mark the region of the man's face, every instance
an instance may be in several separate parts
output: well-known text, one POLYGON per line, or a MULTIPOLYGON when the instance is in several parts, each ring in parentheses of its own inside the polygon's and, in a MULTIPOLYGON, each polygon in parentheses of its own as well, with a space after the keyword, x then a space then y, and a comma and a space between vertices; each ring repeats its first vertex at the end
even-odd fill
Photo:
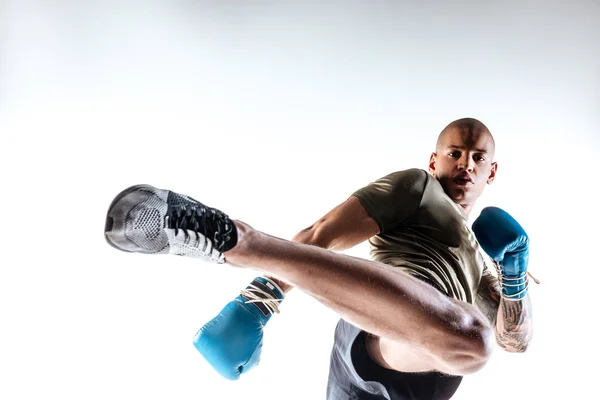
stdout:
POLYGON ((492 161, 494 154, 494 140, 488 132, 479 133, 465 132, 458 129, 451 129, 445 133, 436 150, 430 157, 429 169, 433 176, 439 181, 447 195, 458 204, 465 205, 473 204, 482 193, 486 185, 492 182, 496 175, 497 164, 492 161))

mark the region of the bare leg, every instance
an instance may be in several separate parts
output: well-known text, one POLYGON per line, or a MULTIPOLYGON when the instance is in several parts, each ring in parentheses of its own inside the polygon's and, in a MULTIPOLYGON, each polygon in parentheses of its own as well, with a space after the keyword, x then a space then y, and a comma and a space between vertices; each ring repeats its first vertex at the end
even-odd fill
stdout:
MULTIPOLYGON (((401 371, 428 370, 434 369, 456 375, 474 372, 486 363, 494 344, 493 332, 482 313, 470 304, 448 298, 437 290, 399 270, 383 264, 343 255, 315 246, 287 241, 264 234, 239 221, 234 221, 238 236, 237 245, 223 254, 215 248, 226 248, 231 230, 230 220, 220 212, 179 194, 147 185, 138 185, 128 188, 115 197, 107 213, 105 236, 109 244, 122 251, 161 254, 166 248, 172 253, 254 268, 297 287, 326 305, 348 321, 377 338, 377 343, 366 343, 380 363, 401 371), (162 223, 164 228, 157 237, 155 231, 162 223), (148 218, 156 223, 149 225, 148 218)), ((351 198, 334 209, 305 232, 307 236, 314 236, 315 240, 303 240, 329 248, 344 247, 377 233, 378 228, 358 201, 351 198)))
POLYGON ((432 287, 405 273, 384 264, 344 255, 313 246, 283 240, 255 230, 241 221, 234 221, 238 231, 238 244, 231 250, 225 253, 227 263, 234 266, 253 268, 289 283, 312 296, 333 310, 350 323, 385 340, 383 348, 393 352, 395 342, 399 349, 410 347, 422 350, 420 356, 430 364, 428 369, 436 369, 451 374, 462 375, 474 372, 486 363, 495 342, 493 332, 483 314, 475 307, 467 303, 449 298, 432 287))

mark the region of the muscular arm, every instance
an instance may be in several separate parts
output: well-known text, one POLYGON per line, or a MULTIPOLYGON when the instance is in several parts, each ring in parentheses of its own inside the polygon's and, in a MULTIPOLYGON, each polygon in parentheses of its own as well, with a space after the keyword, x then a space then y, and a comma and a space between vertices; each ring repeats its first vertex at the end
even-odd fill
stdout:
MULTIPOLYGON (((330 250, 341 251, 351 248, 379 233, 379 228, 373 219, 369 216, 356 197, 351 197, 347 200, 333 209, 312 225, 296 234, 292 241, 316 246, 330 250)), ((285 293, 289 292, 293 287, 287 283, 272 277, 268 277, 276 282, 285 293)))
POLYGON ((533 330, 532 321, 532 307, 529 295, 519 301, 506 300, 500 296, 500 290, 497 282, 494 282, 480 292, 478 296, 477 303, 478 308, 486 315, 494 329, 498 345, 505 350, 509 352, 525 352, 532 337, 533 330))

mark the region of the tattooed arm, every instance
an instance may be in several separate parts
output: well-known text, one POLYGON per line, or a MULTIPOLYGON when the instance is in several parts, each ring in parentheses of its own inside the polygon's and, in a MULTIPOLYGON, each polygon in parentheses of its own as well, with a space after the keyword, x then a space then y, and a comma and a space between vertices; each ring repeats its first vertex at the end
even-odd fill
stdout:
POLYGON ((532 321, 532 307, 529 295, 525 296, 522 300, 514 301, 501 298, 499 286, 497 281, 488 283, 486 288, 481 288, 478 294, 476 304, 481 311, 487 316, 491 324, 495 329, 497 343, 505 350, 511 352, 525 352, 532 337, 533 330, 532 321))

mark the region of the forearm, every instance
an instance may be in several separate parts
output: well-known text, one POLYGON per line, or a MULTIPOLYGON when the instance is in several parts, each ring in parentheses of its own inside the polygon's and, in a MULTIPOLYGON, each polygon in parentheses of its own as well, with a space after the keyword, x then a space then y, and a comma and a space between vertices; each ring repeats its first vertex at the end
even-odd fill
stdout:
POLYGON ((505 350, 511 352, 524 352, 532 338, 532 305, 528 294, 523 299, 518 301, 508 300, 501 297, 498 283, 494 282, 478 293, 477 306, 486 316, 490 324, 494 329, 498 345, 505 350))
MULTIPOLYGON (((480 215, 473 223, 472 228, 481 247, 490 256, 498 273, 497 280, 479 295, 487 311, 497 308, 494 326, 498 344, 505 350, 511 352, 525 352, 532 336, 532 313, 531 304, 527 291, 528 279, 527 268, 529 256, 529 237, 521 225, 508 213, 498 207, 487 207, 482 210, 480 215)), ((485 312, 489 317, 489 312, 485 312)))
POLYGON ((501 298, 498 309, 497 318, 495 329, 498 344, 505 350, 511 352, 524 352, 527 348, 531 340, 533 332, 532 315, 532 307, 529 295, 527 295, 522 300, 514 301, 501 298))

